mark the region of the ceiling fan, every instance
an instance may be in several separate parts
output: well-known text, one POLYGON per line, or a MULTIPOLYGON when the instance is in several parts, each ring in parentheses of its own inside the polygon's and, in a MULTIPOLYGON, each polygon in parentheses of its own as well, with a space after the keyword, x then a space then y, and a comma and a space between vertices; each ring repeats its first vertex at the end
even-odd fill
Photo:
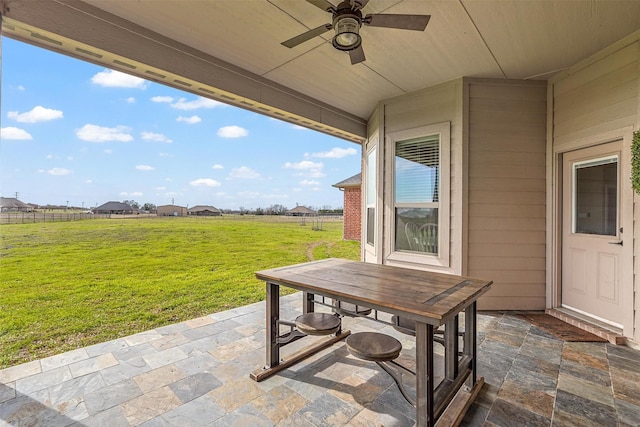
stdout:
POLYGON ((359 31, 363 24, 369 26, 424 31, 429 21, 431 15, 383 14, 369 14, 363 17, 361 11, 370 0, 344 0, 336 6, 326 0, 305 0, 309 3, 323 10, 332 14, 332 22, 308 31, 281 43, 286 47, 291 48, 333 29, 336 33, 332 40, 333 47, 339 50, 349 52, 352 65, 365 61, 365 56, 362 47, 362 40, 359 31))

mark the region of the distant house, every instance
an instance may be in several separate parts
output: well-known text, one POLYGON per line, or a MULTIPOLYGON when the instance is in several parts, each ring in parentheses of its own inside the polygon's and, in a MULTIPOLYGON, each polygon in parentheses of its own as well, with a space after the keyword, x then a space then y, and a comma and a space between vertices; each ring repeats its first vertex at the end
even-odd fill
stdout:
POLYGON ((344 211, 343 238, 346 240, 361 240, 361 185, 362 181, 360 172, 358 174, 332 185, 344 192, 344 211))
POLYGON ((94 214, 130 214, 134 213, 134 209, 128 204, 120 202, 114 201, 110 201, 106 203, 93 209, 94 214))
POLYGON ((313 210, 304 206, 296 206, 296 207, 287 211, 286 214, 288 216, 315 216, 317 215, 316 211, 313 210))
POLYGON ((188 210, 186 207, 175 205, 163 205, 157 207, 157 216, 188 216, 188 210))
POLYGON ((22 202, 15 198, 10 198, 0 197, 0 212, 18 211, 19 212, 31 212, 34 208, 30 205, 22 202))
POLYGON ((221 210, 212 206, 202 205, 197 205, 188 209, 188 215, 205 216, 221 216, 222 212, 221 210))

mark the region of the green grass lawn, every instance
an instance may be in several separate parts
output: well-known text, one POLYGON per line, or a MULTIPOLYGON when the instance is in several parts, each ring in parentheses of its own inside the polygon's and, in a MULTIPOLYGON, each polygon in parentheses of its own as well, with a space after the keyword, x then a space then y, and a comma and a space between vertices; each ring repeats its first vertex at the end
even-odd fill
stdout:
POLYGON ((39 224, 0 225, 0 368, 14 365, 138 332, 263 300, 265 296, 265 285, 253 276, 257 270, 330 257, 359 259, 359 242, 342 241, 342 221, 324 222, 321 231, 312 231, 311 223, 271 221, 255 218, 229 219, 224 218, 207 218, 107 219, 39 224))

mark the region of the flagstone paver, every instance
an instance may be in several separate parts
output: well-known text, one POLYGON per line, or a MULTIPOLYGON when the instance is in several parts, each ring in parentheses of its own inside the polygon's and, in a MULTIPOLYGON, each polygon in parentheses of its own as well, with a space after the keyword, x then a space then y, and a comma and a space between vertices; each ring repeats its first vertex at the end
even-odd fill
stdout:
MULTIPOLYGON (((265 308, 262 302, 163 327, 0 370, 0 426, 106 426, 111 427, 270 426, 291 427, 350 426, 412 426, 415 422, 415 411, 402 397, 392 379, 374 363, 352 358, 341 342, 259 383, 249 380, 249 373, 265 364, 265 308)), ((640 352, 627 347, 614 346, 607 343, 571 343, 562 341, 510 313, 488 312, 478 314, 478 371, 486 383, 461 424, 465 427, 524 426, 599 426, 638 427, 640 418, 640 352)), ((415 340, 387 326, 364 319, 344 317, 344 328, 354 331, 378 331, 395 336, 403 343, 403 352, 398 360, 410 367, 415 364, 415 340)), ((301 294, 292 294, 281 298, 282 318, 293 319, 301 312, 301 294)), ((436 382, 441 378, 441 347, 436 345, 436 382)), ((283 354, 303 347, 308 337, 283 348, 283 354)), ((405 378, 410 391, 415 385, 411 378, 405 378)))

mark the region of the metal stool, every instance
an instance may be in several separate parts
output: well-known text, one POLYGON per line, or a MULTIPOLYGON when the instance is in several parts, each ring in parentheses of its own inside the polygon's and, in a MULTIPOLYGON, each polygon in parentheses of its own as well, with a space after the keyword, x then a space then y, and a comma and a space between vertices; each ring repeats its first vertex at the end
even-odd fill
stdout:
MULTIPOLYGON (((393 328, 400 332, 408 335, 415 336, 415 321, 394 315, 392 317, 393 328)), ((444 330, 439 328, 434 331, 434 341, 444 346, 444 330)), ((457 336, 464 337, 464 331, 459 331, 457 336)))
POLYGON ((366 316, 370 314, 372 310, 371 308, 358 305, 338 300, 334 300, 333 305, 334 306, 333 311, 343 316, 355 317, 356 316, 366 316))
POLYGON ((308 335, 329 335, 340 331, 341 325, 341 321, 338 316, 326 313, 321 313, 311 312, 298 316, 295 320, 295 327, 300 331, 308 335))
POLYGON ((375 362, 386 372, 393 378, 403 396, 412 406, 416 407, 416 401, 409 395, 402 382, 402 375, 399 368, 414 375, 416 374, 394 361, 400 354, 402 347, 401 343, 396 339, 388 335, 375 332, 359 332, 349 336, 345 341, 348 351, 354 356, 361 359, 375 362), (392 369, 388 364, 394 365, 397 369, 392 369))

